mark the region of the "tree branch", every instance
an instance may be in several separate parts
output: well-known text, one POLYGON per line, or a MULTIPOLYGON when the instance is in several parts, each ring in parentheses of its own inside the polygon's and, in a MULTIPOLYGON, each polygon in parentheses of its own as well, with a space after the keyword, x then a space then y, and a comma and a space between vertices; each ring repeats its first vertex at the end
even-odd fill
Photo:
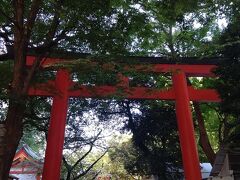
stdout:
POLYGON ((58 35, 56 35, 57 29, 59 25, 60 21, 60 15, 59 11, 61 10, 62 6, 64 0, 55 0, 56 3, 54 9, 54 16, 50 26, 49 30, 46 35, 45 39, 42 45, 36 48, 36 51, 41 54, 49 51, 49 49, 52 49, 52 47, 56 46, 58 42, 62 39, 66 38, 67 28, 62 30, 58 35))
POLYGON ((93 141, 91 142, 89 150, 80 158, 76 161, 74 165, 68 170, 68 174, 69 174, 73 171, 74 167, 75 169, 77 165, 91 152, 95 141, 96 141, 101 133, 101 130, 95 137, 93 141))
MULTIPOLYGON (((24 4, 23 0, 15 0, 13 1, 14 13, 15 25, 18 30, 18 31, 22 32, 23 26, 23 16, 24 4)), ((16 29, 15 31, 17 31, 16 29)))
POLYGON ((209 108, 213 109, 216 113, 220 122, 219 124, 218 131, 219 144, 222 144, 223 140, 222 130, 225 119, 225 117, 219 113, 219 109, 218 109, 215 107, 208 104, 206 104, 209 108))
POLYGON ((40 3, 41 5, 42 0, 33 0, 32 3, 29 14, 28 15, 28 16, 25 28, 25 34, 27 42, 28 42, 32 31, 33 25, 34 27, 35 20, 37 16, 38 12, 40 8, 40 3))
POLYGON ((71 167, 66 160, 64 156, 63 156, 62 160, 63 158, 63 163, 67 170, 67 175, 66 180, 70 180, 71 172, 71 167))
POLYGON ((203 118, 201 112, 200 106, 199 103, 195 102, 193 102, 194 109, 196 113, 200 136, 200 144, 202 148, 210 163, 213 165, 215 160, 216 155, 212 148, 207 134, 206 129, 203 118))
POLYGON ((71 171, 85 158, 91 151, 93 147, 93 144, 92 144, 87 152, 79 159, 78 158, 78 162, 77 160, 76 163, 71 167, 71 171))
POLYGON ((134 123, 134 122, 131 111, 130 102, 128 101, 122 104, 124 105, 126 110, 126 115, 128 116, 129 122, 128 120, 128 125, 129 127, 128 128, 132 130, 133 134, 137 133, 136 132, 136 129, 134 123))
POLYGON ((68 171, 71 170, 71 167, 66 160, 67 159, 63 156, 62 158, 64 165, 68 171))
POLYGON ((60 19, 60 15, 59 11, 61 10, 61 6, 63 2, 63 0, 56 0, 56 4, 54 8, 55 11, 52 23, 51 24, 51 25, 47 34, 46 41, 50 40, 48 39, 53 39, 56 33, 57 29, 58 26, 60 22, 59 17, 60 19))
MULTIPOLYGON (((215 160, 216 155, 210 143, 209 139, 204 122, 204 121, 200 107, 199 103, 197 102, 193 102, 193 106, 196 113, 199 130, 200 138, 200 145, 208 159, 211 164, 213 165, 215 160)), ((189 78, 187 78, 187 81, 188 85, 191 85, 191 82, 189 78)))
POLYGON ((101 173, 101 170, 99 170, 92 178, 92 180, 96 180, 97 176, 101 173))
POLYGON ((43 45, 35 49, 37 49, 37 52, 42 53, 43 53, 47 51, 56 45, 57 45, 57 44, 60 40, 65 38, 67 37, 66 32, 67 34, 67 30, 63 30, 59 35, 58 34, 54 40, 53 41, 53 37, 52 39, 48 38, 46 38, 46 40, 43 45))
POLYGON ((73 178, 75 180, 76 180, 85 175, 89 172, 98 161, 109 151, 107 149, 98 159, 87 168, 84 172, 73 178))

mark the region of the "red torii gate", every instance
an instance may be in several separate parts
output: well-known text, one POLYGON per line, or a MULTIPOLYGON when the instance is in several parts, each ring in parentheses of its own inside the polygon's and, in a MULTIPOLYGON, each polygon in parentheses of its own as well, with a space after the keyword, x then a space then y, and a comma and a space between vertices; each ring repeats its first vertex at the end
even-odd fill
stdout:
MULTIPOLYGON (((69 72, 65 69, 58 69, 55 80, 30 88, 28 94, 31 96, 52 96, 53 100, 50 123, 48 134, 47 145, 43 173, 43 180, 56 180, 60 179, 60 172, 64 139, 65 127, 69 97, 94 98, 106 98, 116 93, 119 87, 123 90, 124 98, 131 99, 147 99, 176 100, 176 111, 179 134, 180 143, 182 154, 185 179, 190 180, 201 180, 200 166, 195 138, 194 134, 194 130, 190 105, 190 101, 209 102, 219 102, 220 100, 217 92, 213 89, 196 89, 187 85, 186 77, 214 77, 212 70, 217 67, 214 63, 212 64, 166 64, 158 64, 144 65, 140 64, 133 67, 138 71, 161 73, 171 73, 173 85, 170 89, 165 90, 142 87, 129 87, 129 78, 120 75, 121 83, 115 86, 93 86, 89 87, 85 85, 80 85, 78 89, 70 88, 77 84, 71 80, 69 72), (55 89, 55 92, 46 91, 47 87, 55 89)), ((63 61, 67 63, 64 59, 54 58, 44 58, 40 65, 44 68, 63 61)), ((27 65, 31 67, 36 59, 34 56, 27 56, 27 65)))

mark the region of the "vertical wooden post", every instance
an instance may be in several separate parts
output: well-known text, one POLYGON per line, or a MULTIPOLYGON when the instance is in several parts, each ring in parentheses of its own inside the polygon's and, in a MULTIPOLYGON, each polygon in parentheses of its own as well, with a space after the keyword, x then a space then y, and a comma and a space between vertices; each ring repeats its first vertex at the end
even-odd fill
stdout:
POLYGON ((44 166, 43 171, 43 180, 59 180, 60 178, 60 174, 62 157, 63 145, 64 144, 65 126, 67 113, 68 101, 68 97, 69 77, 69 73, 65 70, 60 69, 57 73, 55 82, 56 84, 56 88, 59 92, 59 94, 55 95, 53 98, 53 102, 52 106, 50 124, 48 132, 47 145, 46 149, 44 166))
POLYGON ((179 133, 180 143, 182 154, 183 163, 185 179, 188 180, 201 180, 200 164, 199 161, 196 143, 195 140, 194 132, 194 128, 192 119, 192 115, 189 102, 190 103, 187 86, 186 77, 184 72, 179 71, 174 73, 173 76, 173 87, 175 92, 176 104, 176 111, 178 126, 179 133))

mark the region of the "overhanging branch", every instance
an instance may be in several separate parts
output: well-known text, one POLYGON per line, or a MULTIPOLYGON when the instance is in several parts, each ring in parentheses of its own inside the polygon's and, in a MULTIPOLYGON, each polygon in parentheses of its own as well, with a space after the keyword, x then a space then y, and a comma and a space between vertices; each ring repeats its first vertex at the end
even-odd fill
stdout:
POLYGON ((109 151, 107 149, 99 158, 88 167, 85 171, 74 178, 72 179, 76 180, 85 175, 89 172, 98 161, 109 151))
POLYGON ((29 14, 28 15, 28 16, 25 28, 27 41, 29 40, 32 30, 33 26, 34 26, 35 20, 39 10, 41 2, 43 1, 41 0, 33 0, 32 3, 29 14))

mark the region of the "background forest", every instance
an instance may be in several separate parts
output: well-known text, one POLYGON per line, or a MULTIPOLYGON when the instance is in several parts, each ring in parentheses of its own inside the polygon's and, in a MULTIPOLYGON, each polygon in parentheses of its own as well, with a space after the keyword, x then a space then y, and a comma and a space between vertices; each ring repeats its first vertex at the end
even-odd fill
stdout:
MULTIPOLYGON (((240 107, 240 63, 239 59, 240 37, 240 2, 236 0, 163 0, 136 1, 132 0, 94 0, 90 2, 82 0, 0 0, 0 173, 0 179, 6 179, 17 147, 25 143, 40 154, 44 154, 51 107, 52 98, 36 97, 27 97, 28 88, 38 82, 44 82, 55 77, 54 68, 49 70, 41 70, 40 61, 45 56, 63 56, 81 54, 83 58, 76 58, 75 64, 65 67, 74 72, 73 79, 77 82, 93 85, 104 84, 114 84, 118 71, 113 74, 105 72, 99 67, 92 69, 87 66, 92 59, 97 59, 99 63, 110 62, 114 63, 121 57, 132 56, 165 57, 170 61, 181 61, 185 58, 196 57, 196 61, 205 58, 221 57, 219 67, 215 72, 218 78, 188 78, 188 83, 199 88, 216 88, 222 99, 222 103, 205 103, 191 102, 193 117, 199 152, 201 162, 209 162, 213 165, 218 151, 222 148, 239 149, 240 129, 239 123, 240 107), (26 54, 37 54, 37 60, 31 68, 26 67, 26 54)), ((100 174, 111 174, 114 179, 131 179, 151 175, 156 175, 161 179, 176 179, 182 176, 179 170, 182 166, 175 113, 174 102, 162 101, 126 100, 117 95, 109 99, 70 99, 65 136, 65 140, 62 167, 62 179, 93 179, 100 174)), ((170 76, 166 76, 151 74, 140 74, 134 71, 127 75, 131 78, 132 86, 140 86, 162 88, 167 88, 171 86, 170 76)))

